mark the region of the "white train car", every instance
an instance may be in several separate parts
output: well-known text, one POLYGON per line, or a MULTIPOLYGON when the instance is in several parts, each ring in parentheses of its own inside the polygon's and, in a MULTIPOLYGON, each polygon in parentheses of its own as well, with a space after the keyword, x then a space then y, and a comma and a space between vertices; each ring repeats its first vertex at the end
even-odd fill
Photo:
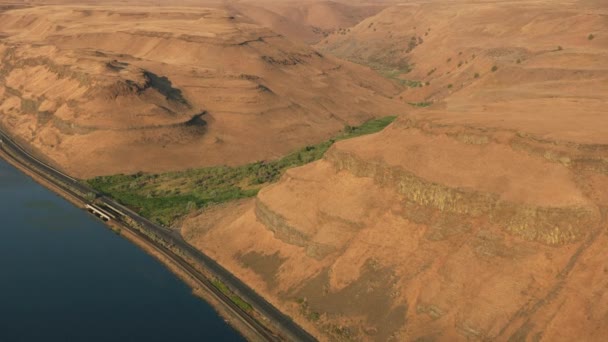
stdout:
POLYGON ((112 219, 116 220, 116 217, 113 215, 95 205, 91 204, 87 204, 85 207, 89 212, 106 222, 112 220, 112 219))

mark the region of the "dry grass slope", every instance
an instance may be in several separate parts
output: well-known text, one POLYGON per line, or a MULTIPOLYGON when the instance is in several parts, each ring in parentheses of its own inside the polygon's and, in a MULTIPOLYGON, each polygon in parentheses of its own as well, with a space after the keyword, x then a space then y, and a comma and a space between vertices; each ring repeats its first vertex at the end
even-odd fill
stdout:
POLYGON ((183 236, 210 253, 323 340, 427 341, 446 340, 603 340, 608 333, 603 322, 608 312, 606 246, 608 195, 608 134, 604 107, 608 100, 608 26, 605 6, 590 1, 556 2, 413 2, 391 7, 345 31, 335 33, 316 45, 325 52, 372 66, 402 89, 402 102, 412 110, 380 133, 337 143, 317 162, 287 171, 279 182, 261 190, 255 199, 201 213, 184 221, 183 236))
POLYGON ((185 0, 183 7, 143 7, 152 0, 142 0, 119 6, 61 5, 44 7, 2 6, 0 20, 0 124, 75 175, 86 177, 119 173, 132 174, 94 178, 93 184, 163 223, 174 224, 188 241, 206 252, 323 341, 570 340, 603 341, 608 335, 608 269, 606 252, 608 216, 608 127, 605 108, 608 103, 608 10, 602 0, 440 1, 377 2, 373 1, 258 1, 224 2, 185 0), (380 133, 336 142, 328 140, 347 126, 347 136, 362 133, 352 128, 370 119, 406 112, 380 133))
POLYGON ((399 104, 389 98, 398 89, 368 70, 318 53, 306 45, 294 43, 264 27, 250 23, 241 16, 233 16, 220 7, 183 8, 122 6, 114 7, 65 5, 12 9, 0 13, 0 114, 0 124, 71 174, 80 177, 121 173, 177 171, 189 168, 224 164, 233 165, 278 157, 301 146, 321 141, 340 131, 345 124, 356 125, 373 118, 400 112, 399 104))

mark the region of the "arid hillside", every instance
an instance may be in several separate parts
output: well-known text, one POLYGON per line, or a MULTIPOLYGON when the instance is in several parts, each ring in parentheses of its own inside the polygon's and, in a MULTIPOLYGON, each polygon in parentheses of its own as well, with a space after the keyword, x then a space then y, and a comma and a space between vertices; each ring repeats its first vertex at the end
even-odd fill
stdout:
MULTIPOLYGON (((373 67, 381 73, 407 88, 401 95, 404 100, 410 102, 436 102, 450 96, 464 88, 472 88, 477 94, 482 87, 485 95, 490 95, 487 102, 494 102, 493 92, 511 93, 515 90, 494 88, 524 83, 528 86, 542 82, 557 82, 561 79, 590 78, 580 73, 591 73, 605 68, 605 48, 608 43, 608 37, 597 34, 608 30, 608 7, 587 2, 569 1, 511 1, 479 3, 472 5, 466 1, 455 1, 447 2, 436 1, 432 2, 413 2, 388 8, 345 31, 334 33, 316 46, 320 51, 373 67), (496 76, 493 71, 502 71, 496 76)), ((525 89, 537 93, 540 89, 525 89)), ((593 85, 584 90, 593 90, 593 85)))
POLYGON ((364 19, 376 14, 389 5, 377 2, 355 1, 327 1, 323 0, 293 1, 288 0, 274 1, 243 1, 227 3, 226 8, 247 18, 253 22, 266 27, 291 39, 311 44, 315 43, 335 32, 344 30, 357 24, 364 19))
MULTIPOLYGON (((315 157, 307 160, 299 151, 284 166, 273 168, 272 163, 255 163, 245 167, 192 170, 176 173, 103 177, 93 180, 138 201, 131 207, 179 230, 187 240, 218 261, 322 341, 605 341, 608 331, 608 110, 608 8, 603 0, 308 1, 225 1, 183 0, 181 8, 149 6, 154 0, 139 0, 116 6, 61 5, 19 8, 19 4, 0 8, 0 125, 74 175, 81 177, 119 173, 172 171, 219 164, 237 165, 276 158, 298 149, 315 157), (396 115, 400 116, 382 132, 346 140, 333 140, 369 118, 396 115), (180 199, 175 207, 145 206, 148 202, 161 203, 164 198, 180 199)), ((54 0, 58 4, 76 0, 54 0)))
POLYGON ((381 133, 336 143, 320 161, 288 171, 278 183, 262 190, 255 199, 204 211, 187 219, 182 232, 187 239, 209 253, 323 340, 426 341, 493 340, 504 341, 603 341, 608 334, 605 321, 608 316, 608 234, 608 106, 608 24, 606 8, 592 2, 563 2, 471 3, 456 1, 447 4, 414 2, 389 8, 344 33, 330 36, 323 51, 371 65, 408 88, 401 95, 403 102, 411 102, 412 113, 399 119, 381 133))
POLYGON ((368 69, 321 54, 303 44, 295 43, 268 29, 245 21, 221 8, 202 8, 69 6, 65 5, 5 10, 0 16, 0 124, 68 172, 78 177, 138 171, 156 172, 222 164, 239 164, 278 157, 307 144, 325 139, 349 124, 357 124, 371 118, 392 114, 404 108, 388 97, 399 91, 396 87, 368 69))

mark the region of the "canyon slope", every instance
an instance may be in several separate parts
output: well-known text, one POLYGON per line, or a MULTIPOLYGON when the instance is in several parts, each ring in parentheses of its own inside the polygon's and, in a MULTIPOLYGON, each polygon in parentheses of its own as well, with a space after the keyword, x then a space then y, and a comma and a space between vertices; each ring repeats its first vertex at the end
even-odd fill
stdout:
POLYGON ((279 182, 262 190, 256 198, 199 212, 185 220, 182 234, 323 340, 426 341, 493 340, 504 341, 603 341, 608 334, 605 322, 608 315, 608 115, 608 9, 597 1, 457 2, 422 2, 390 7, 345 32, 335 33, 319 43, 324 54, 331 53, 375 68, 406 88, 400 95, 404 103, 411 103, 411 112, 377 134, 336 143, 320 161, 287 171, 279 182))
POLYGON ((74 176, 82 178, 115 173, 159 172, 222 164, 232 165, 275 158, 308 144, 326 139, 348 125, 355 125, 372 118, 394 114, 404 108, 390 97, 399 91, 398 87, 366 68, 319 53, 305 44, 293 42, 281 35, 216 5, 205 7, 138 7, 124 5, 111 7, 66 5, 24 7, 4 6, 0 18, 0 125, 52 162, 74 176))
POLYGON ((376 2, 356 1, 291 1, 287 0, 281 1, 272 1, 246 1, 230 2, 226 4, 226 8, 247 18, 255 23, 269 28, 293 40, 300 41, 311 44, 317 43, 324 38, 335 32, 344 30, 357 24, 363 20, 378 13, 388 5, 376 2))

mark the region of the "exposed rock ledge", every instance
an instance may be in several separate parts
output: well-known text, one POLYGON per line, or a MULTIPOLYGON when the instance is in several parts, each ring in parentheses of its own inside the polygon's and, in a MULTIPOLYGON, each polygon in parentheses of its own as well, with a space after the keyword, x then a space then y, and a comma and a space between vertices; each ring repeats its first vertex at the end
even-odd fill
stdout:
POLYGON ((380 163, 364 160, 351 153, 335 148, 328 152, 326 159, 332 162, 338 170, 347 170, 358 177, 372 177, 379 185, 391 187, 401 194, 406 196, 406 201, 411 201, 419 205, 436 209, 442 212, 461 214, 473 217, 486 216, 491 223, 499 226, 506 230, 527 240, 540 242, 551 245, 559 245, 576 241, 586 235, 590 228, 599 223, 600 218, 599 211, 593 206, 543 207, 505 201, 500 199, 498 194, 477 192, 466 189, 453 188, 440 184, 434 183, 405 170, 380 163))
MULTIPOLYGON (((357 177, 371 178, 379 186, 393 190, 402 197, 404 211, 400 214, 408 220, 428 225, 439 216, 449 221, 456 215, 462 221, 497 227, 518 237, 552 246, 562 245, 579 241, 600 223, 601 216, 596 205, 585 197, 574 180, 573 163, 547 157, 558 153, 538 153, 514 148, 514 144, 530 146, 542 144, 546 150, 553 145, 555 150, 576 152, 577 156, 567 160, 591 160, 604 150, 600 147, 593 149, 561 143, 553 144, 514 133, 478 131, 473 128, 438 126, 406 120, 401 120, 381 134, 338 143, 328 151, 324 160, 334 166, 336 172, 345 171, 357 177), (415 157, 422 154, 427 158, 448 159, 447 168, 454 164, 455 177, 445 170, 435 172, 437 168, 433 161, 423 160, 418 164, 415 157), (563 187, 561 198, 553 197, 551 189, 556 183, 563 187), (520 163, 519 169, 505 170, 503 175, 498 173, 503 165, 520 163), (471 186, 468 182, 472 172, 484 175, 471 186), (380 142, 388 140, 402 142, 397 146, 388 146, 380 142), (531 176, 517 176, 529 167, 531 176), (501 193, 501 182, 508 183, 509 188, 501 193), (447 173, 450 177, 440 179, 447 173)), ((291 224, 286 216, 274 211, 272 203, 266 203, 262 196, 257 198, 256 211, 257 218, 280 239, 289 244, 307 248, 307 254, 320 259, 332 251, 332 247, 314 242, 306 228, 291 224)), ((288 173, 281 182, 286 182, 290 177, 288 173)), ((593 172, 602 171, 601 167, 593 172)))

